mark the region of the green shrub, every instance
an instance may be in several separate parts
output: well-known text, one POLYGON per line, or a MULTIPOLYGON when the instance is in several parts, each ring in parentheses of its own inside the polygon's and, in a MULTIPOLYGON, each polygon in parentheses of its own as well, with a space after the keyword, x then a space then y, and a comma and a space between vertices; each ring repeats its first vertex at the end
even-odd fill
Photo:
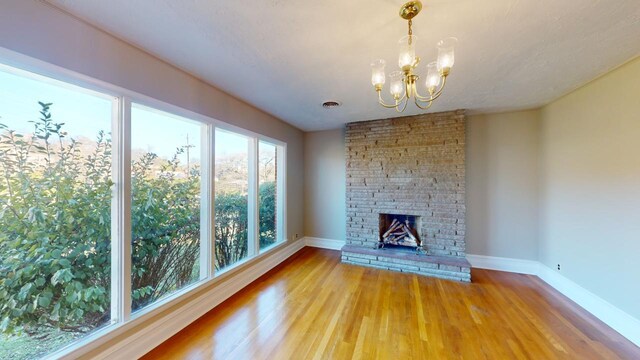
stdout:
POLYGON ((64 123, 54 123, 50 111, 51 104, 41 103, 41 118, 34 123, 34 134, 27 136, 10 129, 4 124, 0 125, 0 171, 2 175, 0 188, 0 330, 7 333, 23 332, 33 334, 42 326, 53 327, 68 331, 83 331, 109 320, 110 253, 110 207, 112 183, 110 179, 111 145, 107 134, 99 133, 92 153, 83 155, 78 142, 68 138, 62 128, 64 123))

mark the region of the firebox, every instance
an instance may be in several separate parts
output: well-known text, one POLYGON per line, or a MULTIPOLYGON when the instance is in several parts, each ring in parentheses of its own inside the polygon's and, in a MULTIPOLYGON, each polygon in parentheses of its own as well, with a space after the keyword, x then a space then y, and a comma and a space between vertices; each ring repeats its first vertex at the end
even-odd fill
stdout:
POLYGON ((379 225, 380 233, 378 246, 379 248, 388 247, 394 247, 416 249, 421 247, 421 242, 418 230, 420 227, 420 216, 403 214, 379 214, 379 225))

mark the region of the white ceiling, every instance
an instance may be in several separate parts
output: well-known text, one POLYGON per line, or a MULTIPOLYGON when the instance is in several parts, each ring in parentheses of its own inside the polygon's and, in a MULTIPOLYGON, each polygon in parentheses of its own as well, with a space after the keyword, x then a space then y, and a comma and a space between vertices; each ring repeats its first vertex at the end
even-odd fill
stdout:
MULTIPOLYGON (((348 122, 397 116, 395 111, 378 106, 370 81, 370 61, 381 57, 387 61, 387 71, 395 70, 397 62, 397 40, 406 33, 406 22, 397 15, 403 0, 273 0, 251 1, 175 0, 46 0, 56 6, 116 36, 141 48, 231 94, 306 131, 338 128, 348 122), (327 100, 339 100, 343 105, 337 109, 323 110, 321 103, 327 100)), ((414 34, 418 36, 418 55, 423 58, 422 73, 426 72, 426 62, 436 56, 435 42, 450 35, 457 37, 456 63, 444 94, 431 111, 443 111, 463 108, 479 112, 531 108, 545 104, 640 54, 640 2, 635 0, 423 0, 424 10, 414 21, 414 34)), ((417 114, 416 108, 410 105, 405 115, 417 114)))

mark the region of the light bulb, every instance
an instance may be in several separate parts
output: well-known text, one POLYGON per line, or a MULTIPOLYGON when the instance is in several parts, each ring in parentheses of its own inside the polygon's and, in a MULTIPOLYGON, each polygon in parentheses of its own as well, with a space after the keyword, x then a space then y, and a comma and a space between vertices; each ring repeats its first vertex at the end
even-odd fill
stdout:
POLYGON ((395 71, 391 73, 390 72, 389 76, 391 80, 390 87, 390 92, 394 99, 399 99, 404 91, 403 74, 404 76, 403 72, 399 71, 395 71))
POLYGON ((437 45, 438 51, 437 67, 439 72, 442 74, 448 75, 448 74, 454 63, 454 48, 457 42, 456 38, 451 37, 439 41, 437 45))
POLYGON ((372 72, 371 80, 372 84, 376 89, 380 88, 381 89, 385 82, 385 75, 384 71, 385 67, 385 61, 381 59, 373 61, 371 64, 372 72))
POLYGON ((437 63, 435 61, 427 64, 427 69, 426 86, 430 93, 433 93, 438 86, 440 85, 441 77, 437 67, 437 63))
POLYGON ((415 44, 418 38, 414 35, 409 35, 402 37, 399 41, 399 59, 398 63, 400 68, 404 70, 408 70, 410 68, 414 65, 416 59, 415 50, 415 44))

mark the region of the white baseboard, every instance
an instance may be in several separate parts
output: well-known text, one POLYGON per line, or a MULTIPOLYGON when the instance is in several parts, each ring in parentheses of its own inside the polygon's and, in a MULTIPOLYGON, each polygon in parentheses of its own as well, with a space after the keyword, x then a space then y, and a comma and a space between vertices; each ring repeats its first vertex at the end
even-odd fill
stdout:
POLYGON ((345 240, 340 240, 320 238, 314 237, 304 237, 303 239, 305 242, 306 246, 336 250, 340 250, 345 244, 345 240))
POLYGON ((469 254, 466 257, 473 267, 486 269, 534 275, 537 275, 540 264, 538 261, 520 259, 497 257, 478 255, 473 255, 469 254))
POLYGON ((636 345, 640 347, 640 320, 632 316, 552 269, 537 261, 468 254, 467 258, 473 267, 478 268, 526 274, 535 275, 541 279, 559 292, 567 297, 609 326, 636 345))
POLYGON ((632 316, 603 299, 552 269, 540 263, 538 277, 589 312, 632 342, 640 347, 640 320, 632 316))
POLYGON ((247 266, 229 277, 222 282, 184 303, 180 307, 163 316, 159 316, 143 328, 98 354, 91 354, 96 359, 136 359, 141 357, 224 301, 297 252, 305 246, 304 241, 298 241, 283 246, 279 249, 273 249, 274 253, 255 263, 247 266))

